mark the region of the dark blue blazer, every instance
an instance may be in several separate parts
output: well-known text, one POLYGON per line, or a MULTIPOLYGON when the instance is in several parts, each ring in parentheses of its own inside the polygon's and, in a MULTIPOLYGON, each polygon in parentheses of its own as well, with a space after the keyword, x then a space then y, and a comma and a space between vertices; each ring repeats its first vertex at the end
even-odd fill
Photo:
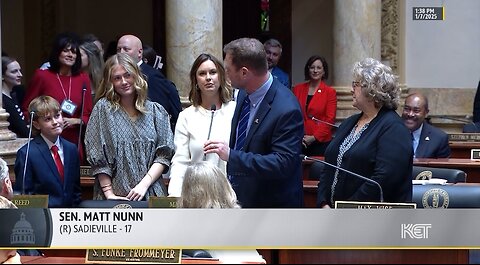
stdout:
POLYGON ((415 154, 415 158, 449 158, 451 153, 449 145, 448 135, 441 130, 425 122, 424 122, 418 145, 415 154))
POLYGON ((271 74, 275 77, 285 86, 289 89, 291 89, 290 83, 289 81, 289 77, 287 73, 277 66, 276 66, 272 68, 271 74))
MULTIPOLYGON (((302 162, 300 157, 302 140, 304 132, 302 113, 298 102, 293 94, 275 78, 272 84, 259 106, 246 138, 244 150, 234 150, 236 138, 236 130, 242 105, 238 103, 232 121, 230 144, 230 152, 227 167, 227 173, 238 198, 240 205, 244 208, 274 208, 303 207, 303 201, 302 162)), ((238 96, 238 102, 243 102, 246 96, 245 90, 241 89, 238 96)))
MULTIPOLYGON (((42 137, 39 135, 31 140, 28 162, 25 177, 25 194, 44 194, 49 195, 49 208, 68 207, 77 207, 81 201, 80 168, 78 151, 75 145, 60 137, 60 140, 63 147, 64 159, 64 182, 62 186, 61 180, 53 158, 47 144, 42 137)), ((14 191, 21 193, 22 191, 23 173, 27 148, 27 144, 18 150, 14 168, 16 177, 14 191)))
MULTIPOLYGON (((358 140, 344 154, 341 167, 365 177, 369 178, 379 183, 383 190, 383 197, 385 202, 412 202, 412 181, 413 151, 410 130, 404 125, 403 121, 395 111, 382 108, 358 140)), ((339 171, 335 192, 334 201, 380 201, 379 187, 345 172, 339 171)), ((331 164, 337 165, 337 159, 340 147, 345 139, 354 127, 362 114, 354 114, 342 122, 335 136, 325 151, 325 160, 331 164)), ((331 203, 331 189, 336 169, 326 165, 319 179, 318 189, 317 206, 328 203, 331 207, 335 206, 331 203)))
POLYGON ((170 121, 172 131, 174 131, 175 125, 177 121, 179 113, 181 112, 182 108, 178 92, 173 82, 167 79, 156 69, 155 69, 146 63, 142 63, 140 67, 142 72, 146 77, 148 85, 148 96, 150 100, 158 103, 162 105, 170 116, 171 116, 170 121))

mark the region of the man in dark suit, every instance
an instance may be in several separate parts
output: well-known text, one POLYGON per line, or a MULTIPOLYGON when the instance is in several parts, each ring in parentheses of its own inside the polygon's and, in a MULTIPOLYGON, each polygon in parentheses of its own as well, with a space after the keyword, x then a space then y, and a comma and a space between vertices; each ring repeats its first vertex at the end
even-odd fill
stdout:
POLYGON ((207 141, 204 149, 206 153, 217 153, 221 159, 227 161, 227 171, 228 177, 237 195, 241 208, 280 208, 303 207, 303 191, 300 154, 303 135, 303 119, 301 110, 297 100, 290 91, 268 72, 266 54, 263 45, 256 39, 243 38, 232 41, 224 47, 226 73, 231 82, 233 87, 241 88, 237 100, 237 106, 234 114, 229 145, 225 143, 216 141, 207 141))
POLYGON ((448 136, 445 132, 429 124, 425 120, 425 118, 429 112, 428 103, 428 99, 423 94, 417 93, 412 93, 406 98, 402 114, 403 119, 405 124, 412 133, 412 139, 414 154, 414 158, 449 158, 451 151, 449 145, 448 136))
POLYGON ((146 63, 143 62, 143 48, 141 40, 137 37, 133 35, 124 35, 118 40, 117 47, 117 53, 127 53, 140 67, 142 72, 146 77, 148 85, 148 96, 150 100, 161 104, 170 116, 170 122, 172 131, 174 131, 175 126, 179 113, 182 109, 182 108, 178 92, 173 82, 165 78, 163 74, 146 63))
POLYGON ((28 143, 21 147, 17 153, 14 169, 16 177, 14 191, 21 193, 25 190, 25 194, 42 194, 49 195, 48 208, 60 208, 77 207, 81 201, 80 172, 79 156, 77 146, 60 137, 63 130, 63 119, 59 103, 51 97, 47 96, 41 96, 33 99, 29 106, 29 112, 35 111, 33 122, 36 134, 39 133, 35 138, 31 140, 28 161, 26 161, 26 155, 28 143), (27 163, 25 174, 24 173, 25 163, 27 163))
POLYGON ((278 63, 281 57, 282 53, 282 45, 278 40, 274 39, 269 39, 264 43, 264 47, 267 55, 268 68, 272 75, 278 79, 281 83, 289 89, 291 89, 289 78, 288 74, 278 67, 278 63))

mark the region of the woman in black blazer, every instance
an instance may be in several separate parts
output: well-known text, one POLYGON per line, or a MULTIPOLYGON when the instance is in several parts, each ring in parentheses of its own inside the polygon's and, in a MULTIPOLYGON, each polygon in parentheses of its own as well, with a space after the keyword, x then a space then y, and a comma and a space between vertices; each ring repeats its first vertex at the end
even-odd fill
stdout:
POLYGON ((410 202, 412 197, 412 186, 411 177, 413 152, 410 133, 395 110, 398 106, 401 92, 396 77, 392 72, 391 68, 372 58, 368 58, 354 64, 352 86, 353 106, 359 109, 361 113, 353 115, 345 120, 336 131, 336 135, 326 150, 325 161, 358 174, 379 183, 383 191, 383 199, 381 196, 379 187, 358 177, 332 167, 326 166, 321 175, 318 189, 317 206, 325 208, 334 207, 336 201, 378 201, 382 199, 386 202, 410 202))

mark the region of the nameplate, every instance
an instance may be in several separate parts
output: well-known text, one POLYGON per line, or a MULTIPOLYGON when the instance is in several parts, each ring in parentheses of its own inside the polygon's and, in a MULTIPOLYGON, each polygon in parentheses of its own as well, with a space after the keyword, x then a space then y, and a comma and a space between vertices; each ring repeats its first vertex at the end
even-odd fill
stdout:
POLYGON ((150 208, 177 208, 177 197, 155 197, 151 196, 153 197, 149 197, 148 206, 150 208))
POLYGON ((86 263, 156 263, 179 264, 181 261, 181 249, 87 249, 86 259, 86 263))
POLYGON ((448 134, 449 141, 459 141, 476 142, 480 142, 480 133, 451 133, 453 134, 448 134))
POLYGON ((480 149, 471 149, 471 160, 478 161, 480 161, 480 149))
POLYGON ((347 201, 336 201, 335 204, 335 208, 338 209, 416 209, 416 203, 398 203, 376 202, 369 202, 347 201))
POLYGON ((93 176, 91 174, 91 166, 80 166, 80 177, 89 177, 93 176))
MULTIPOLYGON (((87 249, 86 263, 95 263, 99 262, 112 263, 127 263, 131 262, 138 263, 180 263, 181 251, 180 249, 87 249)), ((153 197, 149 197, 148 208, 177 208, 177 197, 153 197)))
POLYGON ((18 208, 48 208, 48 195, 14 195, 12 201, 17 207, 18 208))

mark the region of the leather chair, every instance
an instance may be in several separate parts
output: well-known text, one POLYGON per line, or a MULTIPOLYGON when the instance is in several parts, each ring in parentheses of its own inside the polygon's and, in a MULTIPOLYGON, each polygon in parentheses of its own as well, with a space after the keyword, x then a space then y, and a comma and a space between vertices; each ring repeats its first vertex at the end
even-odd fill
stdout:
POLYGON ((413 192, 412 201, 417 204, 417 208, 437 208, 441 209, 448 208, 480 208, 480 185, 472 184, 473 185, 463 184, 458 184, 454 185, 413 185, 413 192))
POLYGON ((462 132, 465 133, 480 133, 480 122, 471 122, 473 123, 465 124, 463 127, 462 132))
POLYGON ((442 168, 425 167, 417 166, 413 166, 412 173, 412 178, 418 180, 428 179, 435 178, 442 179, 446 179, 447 183, 451 183, 466 182, 467 174, 463 171, 458 169, 442 168))
POLYGON ((325 166, 323 163, 319 162, 313 162, 310 166, 308 178, 310 180, 319 180, 321 173, 323 170, 325 166))

